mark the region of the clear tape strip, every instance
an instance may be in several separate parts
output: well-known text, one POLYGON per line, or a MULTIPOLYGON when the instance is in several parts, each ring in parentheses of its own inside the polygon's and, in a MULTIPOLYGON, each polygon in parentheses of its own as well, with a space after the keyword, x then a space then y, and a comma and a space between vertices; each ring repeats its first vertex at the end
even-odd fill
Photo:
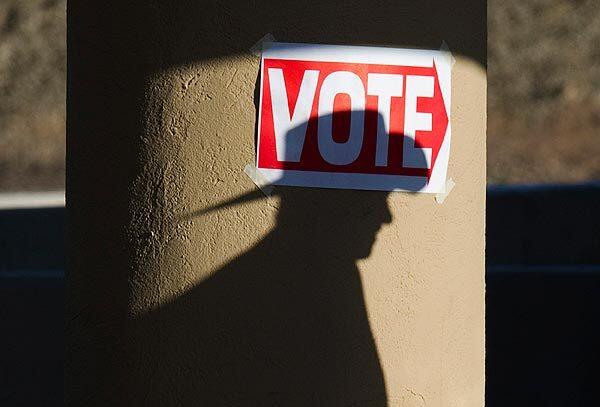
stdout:
POLYGON ((273 191, 274 187, 260 172, 255 165, 251 164, 247 164, 244 169, 244 171, 246 174, 256 185, 263 193, 265 196, 270 197, 273 191))
POLYGON ((274 42, 276 41, 274 37, 271 33, 267 33, 250 48, 249 51, 256 56, 260 57, 262 52, 264 48, 264 43, 270 42, 274 42))
POLYGON ((436 194, 435 199, 438 204, 443 204, 443 203, 454 187, 456 185, 452 178, 450 178, 446 180, 445 187, 445 192, 436 194))
POLYGON ((447 52, 448 53, 451 60, 451 66, 454 66, 456 60, 452 54, 448 45, 443 39, 439 49, 439 50, 443 52, 447 52))

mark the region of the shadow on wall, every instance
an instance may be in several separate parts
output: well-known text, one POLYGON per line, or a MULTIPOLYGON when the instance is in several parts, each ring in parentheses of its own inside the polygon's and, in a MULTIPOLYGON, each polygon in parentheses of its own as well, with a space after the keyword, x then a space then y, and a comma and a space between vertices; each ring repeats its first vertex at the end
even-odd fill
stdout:
MULTIPOLYGON (((387 406, 387 400, 384 379, 366 310, 357 260, 369 257, 379 229, 392 220, 385 192, 345 190, 329 190, 325 195, 321 190, 277 186, 275 192, 281 200, 275 229, 248 251, 220 269, 182 296, 135 321, 135 341, 143 350, 138 361, 145 375, 137 385, 149 396, 145 405, 165 406, 177 399, 181 406, 209 405, 214 406, 334 406, 338 405, 387 406)), ((265 197, 256 190, 216 207, 190 214, 186 220, 203 216, 208 212, 265 197)), ((317 119, 310 119, 306 137, 316 136, 317 119)), ((334 138, 343 141, 344 135, 334 134, 334 138)), ((378 120, 377 112, 370 112, 373 120, 378 120)), ((374 142, 376 138, 365 135, 365 139, 374 142)), ((425 177, 423 183, 415 191, 425 186, 425 177)))
POLYGON ((209 0, 160 2, 69 2, 68 15, 67 208, 68 249, 67 268, 67 341, 66 370, 67 405, 119 405, 130 399, 130 405, 149 404, 161 405, 170 395, 182 405, 201 405, 203 400, 214 399, 213 405, 235 405, 236 395, 258 394, 270 388, 273 402, 245 400, 242 405, 272 405, 286 397, 295 397, 301 405, 327 404, 335 394, 337 405, 347 400, 373 400, 372 405, 385 405, 384 382, 363 304, 362 290, 355 263, 360 256, 366 256, 381 223, 388 221, 385 193, 331 190, 327 194, 315 189, 278 188, 282 204, 276 229, 255 247, 174 302, 137 321, 138 329, 130 348, 123 338, 130 329, 132 282, 146 274, 133 242, 140 242, 167 217, 164 196, 148 194, 164 187, 162 176, 148 176, 146 157, 162 154, 151 149, 180 142, 160 113, 162 100, 151 80, 170 82, 182 67, 198 66, 198 75, 205 75, 216 58, 247 55, 248 49, 268 31, 283 42, 403 46, 436 50, 445 39, 455 54, 465 56, 485 67, 486 3, 478 0, 406 2, 352 0, 255 2, 234 0, 227 2, 209 0), (136 391, 124 383, 139 379, 144 386, 136 391), (325 401, 301 399, 319 394, 325 401), (136 364, 132 370, 124 361, 129 358, 136 364), (224 389, 229 399, 221 398, 224 389))

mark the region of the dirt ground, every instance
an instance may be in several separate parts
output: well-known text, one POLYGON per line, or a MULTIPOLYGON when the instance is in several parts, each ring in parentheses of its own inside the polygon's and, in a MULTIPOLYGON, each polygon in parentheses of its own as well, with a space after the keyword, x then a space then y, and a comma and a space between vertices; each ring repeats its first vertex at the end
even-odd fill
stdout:
MULTIPOLYGON (((600 181, 600 31, 600 2, 596 0, 488 0, 488 179, 490 183, 550 183, 600 181)), ((65 127, 66 29, 65 0, 0 0, 0 191, 15 190, 64 189, 65 127)))
POLYGON ((516 120, 513 116, 505 115, 500 112, 490 112, 488 119, 487 172, 488 183, 501 184, 528 183, 580 183, 600 180, 600 116, 597 110, 593 111, 587 107, 568 106, 562 111, 538 121, 516 120))
POLYGON ((66 31, 65 0, 0 0, 0 190, 57 189, 64 188, 66 67, 66 31))
POLYGON ((488 0, 488 182, 493 183, 563 183, 595 181, 600 179, 600 2, 593 0, 488 0))

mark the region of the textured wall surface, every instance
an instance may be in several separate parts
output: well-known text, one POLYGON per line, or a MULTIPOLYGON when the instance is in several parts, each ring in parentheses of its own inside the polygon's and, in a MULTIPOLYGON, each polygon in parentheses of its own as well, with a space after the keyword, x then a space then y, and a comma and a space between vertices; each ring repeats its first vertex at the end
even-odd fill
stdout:
POLYGON ((268 4, 175 1, 168 4, 125 5, 118 2, 72 2, 68 9, 69 81, 67 163, 68 252, 67 269, 67 401, 69 405, 263 405, 482 406, 484 385, 484 253, 486 80, 485 67, 486 27, 485 2, 467 0, 455 2, 275 2, 268 4), (458 59, 453 69, 452 110, 453 137, 448 175, 458 184, 442 206, 435 202, 432 195, 290 188, 277 188, 274 196, 266 200, 243 172, 244 165, 253 161, 259 59, 247 50, 268 31, 280 41, 403 46, 437 49, 445 39, 458 59))

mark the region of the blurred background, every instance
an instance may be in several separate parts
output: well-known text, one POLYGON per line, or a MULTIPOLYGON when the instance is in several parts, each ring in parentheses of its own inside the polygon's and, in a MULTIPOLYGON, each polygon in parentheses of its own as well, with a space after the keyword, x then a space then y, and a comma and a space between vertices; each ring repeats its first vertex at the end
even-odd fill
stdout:
POLYGON ((65 154, 66 76, 66 0, 0 0, 0 190, 8 191, 64 189, 65 154))
MULTIPOLYGON (((600 280, 600 216, 597 211, 600 199, 600 2, 596 0, 488 0, 488 120, 487 275, 487 406, 579 406, 600 405, 596 373, 599 362, 600 280)), ((64 202, 66 65, 66 0, 0 0, 0 324, 0 406, 62 406, 64 262, 64 202)))

